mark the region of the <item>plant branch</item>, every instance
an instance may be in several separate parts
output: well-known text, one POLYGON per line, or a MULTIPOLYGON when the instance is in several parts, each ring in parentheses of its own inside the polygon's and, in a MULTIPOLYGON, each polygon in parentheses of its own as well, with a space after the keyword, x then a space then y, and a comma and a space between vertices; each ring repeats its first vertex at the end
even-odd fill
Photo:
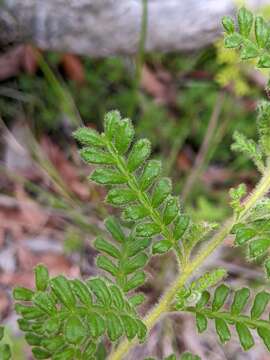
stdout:
POLYGON ((218 312, 218 311, 215 312, 210 309, 206 308, 207 309, 198 309, 194 307, 188 307, 183 310, 183 312, 184 312, 203 315, 210 319, 222 319, 226 321, 226 322, 230 322, 234 324, 239 323, 243 323, 247 325, 249 327, 254 329, 255 328, 262 328, 266 329, 270 332, 270 324, 268 321, 259 319, 252 319, 248 317, 245 315, 234 315, 229 312, 222 311, 218 312))
MULTIPOLYGON (((145 318, 144 322, 149 331, 160 318, 163 314, 169 311, 172 302, 177 292, 183 287, 194 271, 196 271, 201 266, 205 259, 209 257, 224 240, 229 234, 235 222, 235 218, 230 218, 224 225, 212 238, 198 254, 193 261, 186 265, 175 281, 160 300, 158 304, 153 308, 145 318)), ((248 213, 258 200, 265 196, 270 187, 270 167, 268 167, 264 175, 254 190, 246 200, 244 204, 243 216, 248 213)), ((123 359, 123 357, 136 343, 136 341, 129 342, 125 339, 110 356, 108 360, 118 360, 123 359)))
POLYGON ((159 226, 161 234, 164 238, 171 242, 175 250, 180 266, 183 262, 183 255, 177 241, 174 236, 172 230, 168 228, 164 222, 162 217, 158 210, 153 207, 149 196, 147 192, 142 190, 141 189, 137 180, 135 176, 128 170, 125 158, 119 155, 114 146, 107 140, 107 148, 111 155, 114 157, 116 165, 118 169, 128 180, 128 187, 135 193, 140 204, 144 206, 145 209, 147 209, 149 216, 154 223, 159 226))

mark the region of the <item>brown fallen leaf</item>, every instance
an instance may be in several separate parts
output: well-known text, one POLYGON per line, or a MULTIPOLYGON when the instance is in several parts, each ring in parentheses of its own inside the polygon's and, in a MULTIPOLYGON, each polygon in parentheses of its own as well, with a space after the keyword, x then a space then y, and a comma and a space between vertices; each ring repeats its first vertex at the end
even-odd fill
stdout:
POLYGON ((35 254, 31 252, 26 248, 20 247, 18 251, 18 270, 15 272, 4 272, 0 273, 0 286, 7 286, 11 288, 17 285, 29 287, 34 287, 34 278, 33 269, 37 264, 42 263, 48 267, 51 276, 55 276, 60 274, 64 274, 68 277, 73 278, 80 276, 80 270, 78 266, 73 264, 67 259, 63 255, 56 254, 49 252, 45 254, 35 254))
POLYGON ((5 239, 5 230, 4 228, 0 226, 0 251, 2 247, 3 247, 5 239))
POLYGON ((25 221, 21 213, 18 209, 14 209, 0 208, 0 227, 2 232, 9 231, 14 239, 18 240, 21 238, 24 231, 25 221))
POLYGON ((15 46, 10 49, 6 52, 0 55, 0 81, 8 79, 8 78, 17 76, 22 70, 30 74, 35 74, 37 70, 38 66, 37 55, 37 51, 30 45, 18 45, 20 46, 15 46))
POLYGON ((7 315, 9 308, 10 303, 9 300, 7 293, 6 293, 0 289, 0 320, 1 320, 7 315))
POLYGON ((29 74, 34 75, 37 71, 39 66, 38 61, 38 55, 39 53, 37 49, 36 49, 31 45, 25 45, 24 50, 24 51, 21 62, 21 66, 24 71, 29 74))
POLYGON ((61 273, 69 274, 70 276, 79 275, 79 270, 78 266, 74 265, 64 256, 60 254, 55 253, 51 251, 41 252, 33 252, 27 247, 20 243, 17 249, 17 254, 18 264, 19 268, 23 271, 28 271, 33 269, 38 263, 42 263, 48 267, 53 275, 61 273))
POLYGON ((35 232, 40 231, 44 227, 48 220, 49 214, 43 209, 38 205, 38 203, 30 199, 26 193, 23 187, 19 184, 15 188, 15 195, 18 201, 18 205, 21 212, 21 215, 23 220, 27 226, 28 231, 35 232))
POLYGON ((0 273, 0 285, 7 287, 13 288, 15 286, 22 286, 32 288, 34 287, 34 277, 32 271, 24 272, 19 271, 15 273, 7 272, 0 273))
POLYGON ((175 103, 175 92, 172 83, 172 81, 168 81, 168 75, 166 79, 164 74, 161 73, 161 77, 159 78, 157 73, 156 73, 145 64, 142 69, 141 80, 141 86, 147 93, 155 98, 158 103, 163 104, 171 104, 175 103))
POLYGON ((83 65, 80 58, 77 56, 73 54, 67 54, 63 55, 62 60, 61 62, 64 70, 68 78, 72 80, 79 85, 82 85, 85 81, 85 73, 83 65))
POLYGON ((21 67, 21 63, 24 52, 24 46, 20 45, 21 46, 16 46, 12 48, 8 51, 0 55, 0 81, 8 79, 8 78, 16 76, 20 71, 21 67))
POLYGON ((187 172, 191 169, 192 165, 192 155, 194 155, 190 153, 190 149, 186 148, 185 148, 178 154, 177 161, 177 166, 179 169, 180 170, 184 172, 187 172))
POLYGON ((45 209, 40 207, 35 201, 31 200, 24 190, 21 186, 15 184, 14 187, 15 197, 10 197, 2 195, 0 198, 0 249, 5 241, 5 237, 6 233, 9 233, 13 239, 18 240, 22 238, 24 233, 35 233, 40 232, 42 228, 46 225, 50 223, 51 214, 45 209))
POLYGON ((61 149, 47 137, 43 137, 41 143, 43 149, 52 163, 59 173, 62 179, 68 187, 70 189, 82 200, 89 200, 89 186, 81 181, 78 173, 78 169, 68 160, 61 149))

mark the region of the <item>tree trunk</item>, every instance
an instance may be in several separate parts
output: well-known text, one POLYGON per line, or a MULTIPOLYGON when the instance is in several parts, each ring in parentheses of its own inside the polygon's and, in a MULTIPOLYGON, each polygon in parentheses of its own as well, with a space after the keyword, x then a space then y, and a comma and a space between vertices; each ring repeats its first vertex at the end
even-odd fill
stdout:
MULTIPOLYGON (((89 55, 95 57, 102 57, 119 54, 135 54, 138 48, 140 39, 142 14, 142 0, 1 0, 0 19, 0 46, 3 47, 13 43, 31 42, 38 47, 45 49, 89 55)), ((221 33, 220 19, 224 14, 235 14, 235 0, 148 0, 147 32, 145 45, 146 51, 188 51, 201 48, 213 42, 221 33)), ((270 5, 270 0, 249 0, 249 4, 256 8, 267 4, 270 5)))

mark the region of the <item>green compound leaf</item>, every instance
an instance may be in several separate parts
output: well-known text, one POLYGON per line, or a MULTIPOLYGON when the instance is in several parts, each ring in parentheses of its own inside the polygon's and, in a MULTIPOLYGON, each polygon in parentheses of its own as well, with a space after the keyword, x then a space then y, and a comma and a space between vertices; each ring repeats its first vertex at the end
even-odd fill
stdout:
MULTIPOLYGON (((49 280, 45 291, 34 291, 32 297, 27 300, 23 299, 23 304, 18 302, 14 308, 21 317, 18 322, 21 330, 26 333, 26 340, 32 347, 33 356, 37 359, 72 359, 76 358, 87 359, 91 355, 94 359, 98 341, 105 335, 112 341, 116 341, 122 336, 126 335, 129 341, 136 337, 142 342, 148 330, 139 318, 134 306, 125 296, 123 290, 118 286, 101 277, 91 278, 86 281, 77 280, 70 280, 61 275, 49 280)), ((21 299, 21 288, 13 290, 21 299)), ((140 296, 135 303, 139 304, 142 300, 140 296)), ((134 264, 130 266, 136 267, 134 264)))
POLYGON ((222 24, 225 30, 228 34, 232 34, 234 31, 235 27, 234 22, 232 18, 228 16, 224 16, 222 19, 222 24))
POLYGON ((135 289, 143 285, 146 279, 146 276, 144 272, 140 271, 137 272, 127 280, 123 286, 123 289, 126 293, 135 289))
POLYGON ((172 184, 170 179, 168 178, 161 178, 157 183, 153 191, 152 198, 152 204, 154 208, 156 208, 160 206, 166 199, 172 191, 172 184))
MULTIPOLYGON (((119 127, 120 122, 121 120, 121 116, 119 112, 115 110, 106 114, 104 120, 104 128, 106 137, 111 140, 114 140, 119 127)), ((78 141, 81 142, 80 139, 81 138, 77 138, 78 141)))
POLYGON ((147 249, 149 248, 151 241, 149 237, 139 237, 132 232, 126 235, 119 222, 113 217, 110 217, 105 220, 106 227, 112 235, 112 238, 108 240, 98 237, 94 244, 95 248, 103 254, 97 257, 97 266, 111 275, 119 286, 126 292, 133 290, 144 283, 146 276, 136 271, 143 269, 148 261, 147 249))
POLYGON ((73 316, 73 315, 69 317, 68 318, 65 324, 64 333, 65 338, 68 343, 72 344, 79 345, 87 334, 87 332, 85 326, 78 316, 73 316))
MULTIPOLYGON (((34 293, 32 290, 22 287, 18 287, 14 289, 13 293, 13 297, 15 300, 22 301, 27 301, 32 300, 34 293)), ((1 341, 1 337, 0 339, 1 341)))
POLYGON ((146 139, 141 139, 136 142, 130 152, 127 163, 127 167, 130 172, 134 172, 138 167, 142 166, 147 159, 150 155, 151 150, 151 146, 150 142, 146 139))
POLYGON ((241 35, 237 33, 233 33, 226 36, 225 37, 224 44, 226 48, 238 48, 242 43, 243 39, 241 35))
MULTIPOLYGON (((94 145, 85 147, 81 151, 82 157, 90 163, 98 166, 89 178, 102 185, 110 186, 106 200, 109 204, 123 208, 122 219, 127 222, 129 227, 136 227, 135 237, 152 238, 156 236, 161 236, 167 245, 161 251, 177 249, 181 259, 179 242, 185 231, 183 227, 188 225, 186 216, 181 213, 177 198, 171 195, 172 189, 171 179, 161 177, 161 162, 156 160, 147 160, 151 151, 151 143, 146 139, 141 139, 132 144, 134 130, 130 121, 122 118, 118 112, 107 113, 104 122, 105 131, 100 136, 103 146, 98 148, 94 145), (183 215, 185 223, 180 223, 183 215)), ((114 263, 101 258, 97 263, 112 274, 116 274, 118 267, 114 267, 114 263)), ((76 135, 76 139, 80 142, 80 134, 82 134, 82 146, 86 143, 82 128, 76 135)), ((190 242, 189 251, 182 256, 189 256, 192 246, 190 242)), ((162 253, 155 248, 152 254, 162 253)))
POLYGON ((235 236, 235 245, 240 246, 246 245, 248 258, 251 261, 259 259, 266 255, 267 257, 265 264, 266 275, 269 277, 269 266, 270 264, 268 256, 269 251, 270 247, 270 239, 269 204, 269 199, 263 199, 256 203, 249 213, 245 218, 243 222, 241 222, 241 216, 238 223, 233 227, 232 232, 235 236))
POLYGON ((136 230, 136 235, 139 237, 151 237, 155 235, 160 234, 161 230, 160 226, 158 224, 151 222, 147 222, 149 223, 144 223, 137 225, 136 230))
POLYGON ((177 198, 175 197, 169 197, 169 198, 166 203, 164 210, 163 216, 163 220, 166 226, 170 224, 174 221, 177 216, 179 212, 179 203, 177 198))
POLYGON ((263 172, 264 168, 263 155, 259 147, 253 140, 249 139, 248 139, 242 134, 236 131, 234 134, 233 139, 234 137, 234 142, 231 147, 233 151, 241 152, 254 162, 259 171, 263 172))
POLYGON ((238 22, 240 34, 244 36, 244 37, 248 37, 251 31, 253 23, 253 15, 250 11, 243 7, 239 10, 238 15, 238 22))
POLYGON ((240 214, 243 209, 241 202, 242 198, 245 196, 247 191, 246 186, 245 184, 240 184, 238 187, 230 189, 229 196, 230 194, 231 201, 230 203, 237 217, 240 214))
POLYGON ((92 148, 88 147, 84 147, 80 152, 80 155, 83 160, 87 163, 99 164, 104 165, 114 165, 115 161, 112 155, 103 151, 102 151, 99 149, 92 148))
POLYGON ((196 318, 196 325, 199 333, 206 330, 208 320, 214 320, 215 324, 216 332, 221 343, 225 343, 229 341, 231 337, 231 332, 230 328, 235 326, 242 349, 246 351, 253 347, 255 343, 253 337, 253 332, 256 330, 258 334, 268 349, 269 351, 270 339, 270 321, 265 319, 263 314, 266 312, 266 308, 270 300, 270 294, 264 290, 258 293, 255 297, 249 314, 243 311, 247 305, 250 294, 249 289, 245 288, 240 289, 235 292, 229 309, 226 305, 229 293, 229 289, 226 285, 222 284, 214 292, 213 300, 209 303, 210 297, 210 293, 205 291, 195 306, 186 306, 183 310, 194 314, 196 318))
MULTIPOLYGON (((269 122, 270 112, 270 106, 269 102, 265 101, 262 101, 258 106, 258 116, 257 120, 259 137, 259 143, 262 150, 266 156, 270 156, 270 126, 269 122)), ((270 66, 270 56, 269 58, 269 68, 270 66)))
POLYGON ((90 128, 83 127, 78 129, 73 133, 74 138, 80 142, 82 144, 86 146, 103 147, 104 145, 104 141, 100 134, 95 130, 90 128))
POLYGON ((214 311, 218 311, 224 304, 229 294, 230 289, 226 285, 222 284, 216 290, 214 294, 214 298, 212 304, 212 310, 214 311))
POLYGON ((169 251, 172 246, 171 242, 170 242, 166 240, 162 240, 157 242, 153 245, 152 250, 153 254, 163 254, 169 251))
POLYGON ((126 208, 123 212, 122 217, 125 221, 129 221, 133 222, 141 220, 145 218, 149 215, 149 212, 147 208, 146 209, 143 205, 139 205, 135 204, 137 205, 132 205, 126 208))
POLYGON ((264 264, 266 274, 269 279, 270 277, 270 259, 267 259, 264 264))
POLYGON ((240 342, 241 345, 244 351, 247 351, 255 345, 253 344, 255 344, 251 333, 249 329, 245 324, 241 323, 236 323, 236 329, 240 342))
POLYGON ((72 291, 71 284, 63 275, 60 275, 50 280, 50 285, 53 292, 57 298, 60 303, 67 308, 71 310, 74 309, 75 305, 76 302, 75 297, 72 291))
POLYGON ((219 337, 221 343, 223 344, 227 343, 230 339, 231 337, 230 331, 227 324, 224 319, 218 318, 216 319, 215 320, 215 326, 217 334, 219 337))
POLYGON ((109 231, 114 240, 115 240, 120 243, 121 243, 125 242, 126 238, 122 229, 118 221, 113 217, 108 217, 105 221, 105 226, 108 231, 109 231))
POLYGON ((108 203, 115 206, 120 206, 128 204, 136 200, 136 194, 131 190, 127 188, 114 188, 109 191, 107 196, 106 199, 107 203, 108 203))
POLYGON ((226 277, 227 273, 225 269, 220 268, 204 273, 202 276, 195 280, 187 287, 182 288, 176 295, 175 301, 175 305, 176 309, 180 310, 188 306, 188 305, 192 305, 196 304, 197 307, 203 307, 208 302, 210 294, 206 290, 211 287, 214 286, 225 277, 226 277))
POLYGON ((207 328, 207 318, 202 314, 198 314, 200 313, 196 314, 196 324, 198 332, 200 333, 204 332, 207 328))
POLYGON ((245 39, 242 43, 242 48, 240 54, 241 60, 247 60, 252 59, 258 57, 259 54, 259 50, 256 45, 251 41, 247 39, 245 39))
POLYGON ((161 172, 161 162, 156 160, 151 160, 147 162, 145 166, 142 174, 139 180, 140 189, 144 191, 148 189, 153 183, 160 174, 161 172))
POLYGON ((257 68, 270 68, 269 41, 269 37, 270 31, 268 23, 262 16, 256 16, 253 28, 253 15, 250 11, 243 7, 238 11, 238 24, 239 32, 235 29, 233 20, 229 17, 225 17, 221 20, 226 33, 225 32, 224 43, 226 48, 238 48, 240 51, 240 56, 242 60, 247 60, 255 58, 258 58, 257 68))
POLYGON ((120 172, 109 169, 97 169, 90 175, 90 179, 95 182, 102 185, 113 185, 124 184, 127 182, 127 178, 123 175, 120 172))
POLYGON ((176 219, 175 223, 174 232, 174 236, 177 240, 183 237, 185 233, 188 228, 190 221, 190 220, 189 216, 182 214, 184 215, 182 215, 176 219))
POLYGON ((242 312, 248 301, 250 294, 250 290, 247 288, 244 288, 237 290, 235 293, 233 301, 231 308, 231 313, 234 315, 238 315, 242 312))
POLYGON ((173 354, 169 355, 169 356, 164 359, 166 360, 176 360, 176 356, 173 354))
POLYGON ((42 264, 35 266, 35 279, 36 289, 40 291, 46 291, 47 288, 49 283, 49 276, 47 268, 43 265, 42 264))
POLYGON ((93 304, 92 294, 91 294, 90 290, 84 282, 78 279, 74 279, 76 280, 72 280, 71 284, 72 290, 79 300, 86 306, 90 308, 93 304))
POLYGON ((122 119, 119 123, 117 127, 117 132, 116 130, 114 138, 115 142, 115 146, 118 152, 118 153, 123 154, 128 150, 131 144, 132 140, 134 136, 134 129, 130 119, 122 119))
POLYGON ((120 250, 109 242, 104 240, 104 239, 100 237, 98 238, 97 238, 94 244, 96 249, 101 252, 103 252, 112 257, 116 259, 120 259, 121 258, 121 254, 120 250))
POLYGON ((266 46, 269 36, 269 28, 267 24, 264 19, 260 16, 257 16, 255 20, 255 35, 257 43, 260 48, 264 48, 266 46))
POLYGON ((255 298, 253 304, 251 311, 251 317, 254 321, 254 319, 259 319, 265 310, 265 309, 268 304, 270 299, 270 295, 269 293, 265 291, 262 291, 258 293, 255 298))
POLYGON ((259 58, 257 65, 258 68, 270 68, 270 55, 268 54, 262 54, 259 58))
POLYGON ((181 360, 201 360, 201 358, 197 355, 193 355, 193 354, 189 352, 185 352, 183 355, 182 353, 181 360))

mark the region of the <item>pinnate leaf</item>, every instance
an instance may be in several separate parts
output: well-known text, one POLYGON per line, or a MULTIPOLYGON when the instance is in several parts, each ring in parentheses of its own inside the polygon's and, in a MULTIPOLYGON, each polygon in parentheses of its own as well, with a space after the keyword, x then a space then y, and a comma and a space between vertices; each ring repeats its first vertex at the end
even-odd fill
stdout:
POLYGON ((241 44, 243 40, 242 36, 236 32, 225 36, 224 44, 226 48, 238 48, 241 44))
POLYGON ((132 141, 134 134, 134 129, 130 119, 122 119, 118 124, 114 137, 115 146, 117 150, 120 154, 124 154, 128 149, 132 141))
POLYGON ((121 120, 121 116, 119 112, 114 110, 115 111, 111 111, 105 115, 104 122, 104 128, 106 137, 110 140, 113 140, 116 133, 117 133, 119 124, 120 124, 121 120))
POLYGON ((214 294, 214 297, 212 305, 212 310, 214 311, 218 311, 224 304, 229 294, 229 289, 226 285, 222 284, 216 290, 214 294))
POLYGON ((149 156, 151 151, 151 146, 150 142, 146 139, 141 139, 136 142, 132 148, 128 158, 127 165, 128 170, 132 172, 142 165, 149 156))
POLYGON ((238 15, 238 22, 240 34, 246 37, 248 37, 252 28, 253 22, 253 15, 250 11, 243 7, 239 10, 238 15))
POLYGON ((179 203, 177 198, 175 197, 170 197, 167 201, 167 202, 164 209, 163 218, 165 225, 169 225, 177 216, 179 212, 179 203))
POLYGON ((234 315, 239 315, 243 310, 245 306, 246 305, 250 295, 250 290, 247 288, 244 288, 237 290, 235 293, 233 301, 231 308, 231 313, 234 315))
POLYGON ((44 265, 40 264, 36 266, 35 271, 35 279, 36 289, 40 291, 44 291, 47 289, 49 281, 49 276, 47 268, 44 265))
POLYGON ((234 22, 232 18, 228 16, 224 16, 222 19, 222 23, 225 30, 228 34, 230 34, 234 32, 234 28, 235 28, 234 22))
POLYGON ((162 240, 157 242, 153 245, 152 250, 153 254, 163 254, 169 251, 172 247, 172 243, 170 241, 166 240, 162 240))
POLYGON ((255 20, 255 34, 257 43, 260 48, 264 48, 266 46, 269 36, 269 30, 268 26, 265 21, 261 16, 257 16, 255 20))
POLYGON ((115 161, 112 155, 106 152, 99 149, 87 147, 85 147, 81 150, 80 151, 80 155, 83 160, 87 163, 92 164, 111 165, 115 165, 115 161))
POLYGON ((99 184, 106 185, 113 185, 124 184, 127 182, 127 178, 119 172, 118 171, 107 168, 99 168, 95 170, 94 170, 90 177, 91 180, 99 184))
POLYGON ((145 191, 147 189, 151 186, 156 178, 160 175, 161 171, 161 162, 156 160, 151 160, 149 161, 148 161, 144 168, 143 172, 139 180, 139 183, 141 190, 145 191))
POLYGON ((249 329, 245 324, 239 322, 237 323, 236 324, 236 329, 240 342, 241 345, 244 351, 246 351, 248 350, 254 346, 254 342, 253 338, 249 329))
POLYGON ((104 141, 101 135, 95 130, 94 129, 85 127, 80 127, 82 128, 78 128, 73 134, 74 138, 80 142, 83 145, 87 146, 102 147, 104 146, 104 141))
POLYGON ((155 208, 161 205, 169 195, 171 193, 172 189, 172 184, 170 179, 168 178, 163 178, 159 180, 154 189, 152 197, 152 204, 154 208, 155 208))
POLYGON ((123 213, 123 219, 127 221, 138 221, 147 217, 149 213, 147 208, 146 208, 142 205, 131 205, 126 208, 123 213))
POLYGON ((108 203, 113 205, 118 206, 124 205, 136 200, 137 198, 136 194, 131 190, 127 188, 112 188, 108 193, 106 200, 108 203))
POLYGON ((231 337, 230 331, 226 322, 222 319, 216 319, 215 322, 216 331, 222 344, 223 344, 229 341, 231 337))

